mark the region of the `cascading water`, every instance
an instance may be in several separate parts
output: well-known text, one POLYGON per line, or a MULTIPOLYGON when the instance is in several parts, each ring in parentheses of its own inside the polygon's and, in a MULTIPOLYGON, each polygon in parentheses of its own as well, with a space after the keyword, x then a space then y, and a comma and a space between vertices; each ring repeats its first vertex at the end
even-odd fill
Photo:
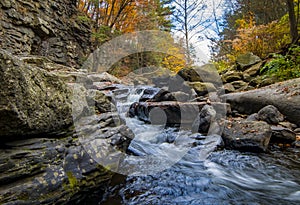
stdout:
MULTIPOLYGON (((121 117, 126 121, 126 125, 132 130, 135 136, 129 147, 129 151, 134 154, 131 156, 127 156, 123 162, 122 167, 127 167, 125 168, 133 171, 128 173, 131 175, 147 175, 163 171, 179 161, 188 151, 195 140, 190 137, 192 132, 184 130, 178 130, 174 128, 167 128, 166 130, 164 125, 157 125, 147 124, 135 118, 131 118, 126 116, 130 106, 133 102, 138 102, 146 87, 138 87, 131 90, 126 100, 121 101, 117 101, 117 108, 121 117)), ((208 152, 215 148, 218 141, 209 138, 202 144, 208 144, 204 152, 198 152, 203 155, 202 158, 206 157, 208 152)))
POLYGON ((182 205, 187 204, 191 205, 212 204, 300 204, 300 170, 299 151, 292 149, 278 151, 274 150, 267 153, 256 154, 227 150, 215 150, 217 142, 215 137, 208 137, 202 142, 195 145, 190 132, 164 128, 163 126, 147 124, 135 118, 125 117, 131 103, 138 101, 144 88, 130 88, 128 97, 124 100, 117 100, 117 105, 120 116, 125 120, 128 127, 134 132, 135 136, 131 143, 129 149, 134 155, 125 157, 123 168, 132 169, 131 175, 125 176, 126 180, 120 185, 112 185, 107 192, 106 198, 96 204, 125 204, 136 205, 151 204, 160 205, 175 204, 182 205))

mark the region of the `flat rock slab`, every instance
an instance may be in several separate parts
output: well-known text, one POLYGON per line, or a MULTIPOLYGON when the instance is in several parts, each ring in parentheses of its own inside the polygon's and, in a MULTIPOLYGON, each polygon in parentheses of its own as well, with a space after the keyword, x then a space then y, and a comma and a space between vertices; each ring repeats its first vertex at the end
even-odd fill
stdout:
POLYGON ((258 112, 259 110, 268 105, 272 105, 276 107, 286 118, 289 121, 300 126, 300 78, 290 80, 278 83, 258 89, 253 90, 244 92, 226 94, 222 96, 225 101, 230 104, 232 109, 244 114, 250 114, 258 112))

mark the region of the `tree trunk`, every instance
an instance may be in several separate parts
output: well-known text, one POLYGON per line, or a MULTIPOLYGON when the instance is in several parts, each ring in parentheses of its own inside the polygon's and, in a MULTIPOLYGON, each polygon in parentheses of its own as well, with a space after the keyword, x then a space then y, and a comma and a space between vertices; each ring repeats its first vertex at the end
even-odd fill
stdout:
POLYGON ((294 8, 294 1, 292 0, 286 0, 288 9, 289 17, 290 29, 290 33, 292 40, 292 44, 296 43, 297 42, 299 37, 298 32, 296 16, 294 8))
POLYGON ((187 10, 188 5, 186 4, 188 4, 187 0, 185 0, 184 5, 184 26, 185 32, 184 30, 185 38, 186 50, 187 60, 186 58, 187 62, 187 65, 190 65, 191 63, 190 47, 189 36, 189 30, 188 25, 189 27, 188 20, 188 8, 187 10))

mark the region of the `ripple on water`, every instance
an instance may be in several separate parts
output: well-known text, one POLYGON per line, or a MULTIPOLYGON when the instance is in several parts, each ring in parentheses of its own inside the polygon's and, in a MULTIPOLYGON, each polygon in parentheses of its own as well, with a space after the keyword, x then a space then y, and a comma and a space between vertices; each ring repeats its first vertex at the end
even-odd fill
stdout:
MULTIPOLYGON (((229 150, 216 151, 211 153, 211 147, 205 147, 197 146, 188 150, 181 160, 171 166, 159 172, 151 173, 151 175, 135 176, 128 176, 123 184, 117 188, 113 185, 111 188, 113 194, 104 200, 107 204, 118 195, 119 201, 115 204, 144 205, 185 205, 238 204, 256 205, 265 204, 300 204, 300 169, 299 152, 281 152, 274 151, 262 154, 245 153, 229 150), (209 156, 203 157, 203 148, 209 148, 209 156)), ((131 150, 140 156, 163 153, 164 149, 178 146, 187 146, 188 142, 184 144, 185 140, 175 140, 168 142, 166 140, 172 136, 172 131, 168 131, 161 132, 155 128, 142 124, 135 119, 131 119, 126 122, 137 133, 137 137, 131 145, 131 150), (154 138, 144 133, 151 131, 154 138)), ((129 164, 135 165, 139 161, 131 160, 129 156, 129 164)), ((154 163, 147 168, 152 170, 154 166, 161 166, 154 163)))

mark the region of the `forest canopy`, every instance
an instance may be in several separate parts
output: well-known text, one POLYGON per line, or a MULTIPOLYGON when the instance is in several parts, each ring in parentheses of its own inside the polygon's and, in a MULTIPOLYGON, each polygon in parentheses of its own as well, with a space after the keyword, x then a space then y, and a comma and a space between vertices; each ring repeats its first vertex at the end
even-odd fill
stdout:
POLYGON ((277 53, 294 44, 298 45, 299 35, 299 0, 267 0, 263 1, 255 0, 214 0, 210 1, 182 0, 75 0, 76 5, 82 14, 78 17, 83 21, 90 21, 94 23, 93 33, 91 37, 96 44, 100 45, 121 34, 144 30, 158 30, 168 32, 175 46, 171 48, 173 55, 149 52, 130 56, 119 63, 116 67, 132 70, 147 66, 162 66, 167 68, 176 72, 182 68, 194 65, 195 48, 193 46, 192 37, 197 36, 199 41, 203 40, 203 36, 211 42, 211 60, 216 63, 219 67, 230 66, 235 60, 238 55, 250 52, 262 58, 266 58, 272 53, 277 53), (182 31, 180 37, 173 35, 177 31, 182 31), (221 7, 222 15, 217 9, 221 7))

